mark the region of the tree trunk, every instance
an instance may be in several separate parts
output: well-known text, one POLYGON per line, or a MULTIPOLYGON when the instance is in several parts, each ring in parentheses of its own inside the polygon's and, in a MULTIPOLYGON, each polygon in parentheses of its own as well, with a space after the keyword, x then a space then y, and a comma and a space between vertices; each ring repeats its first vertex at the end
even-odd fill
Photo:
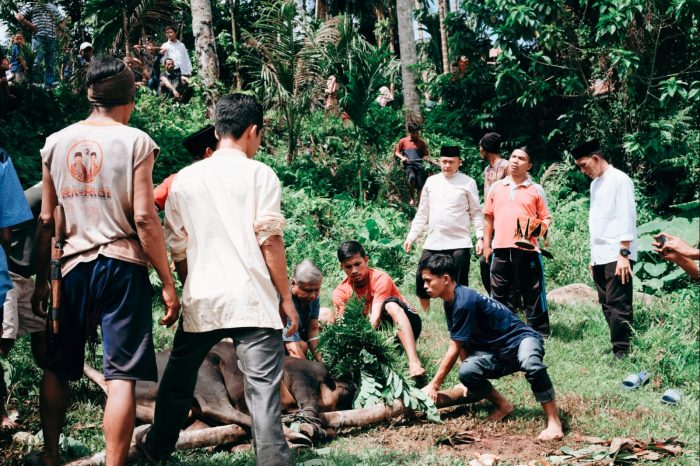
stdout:
POLYGON ((328 8, 326 0, 316 0, 315 5, 315 16, 317 19, 326 20, 328 12, 327 13, 328 8))
POLYGON ((199 75, 205 90, 205 97, 209 118, 213 118, 217 96, 216 85, 219 78, 219 65, 212 25, 212 13, 210 0, 191 0, 192 20, 192 27, 195 40, 195 49, 199 65, 199 75))
POLYGON ((446 0, 438 0, 438 7, 439 23, 440 33, 441 47, 443 66, 443 74, 448 74, 450 71, 449 60, 448 41, 447 34, 445 26, 446 6, 446 0))
POLYGON ((417 91, 414 67, 416 63, 416 54, 413 21, 413 0, 397 0, 397 21, 399 33, 400 56, 403 94, 404 100, 404 106, 407 121, 414 121, 418 123, 422 123, 423 119, 421 110, 420 101, 417 91))
POLYGON ((240 71, 240 66, 238 58, 238 46, 237 29, 236 18, 238 7, 238 0, 230 0, 231 8, 230 6, 231 16, 231 31, 233 50, 236 56, 235 65, 235 71, 234 71, 236 83, 236 89, 239 90, 242 88, 241 76, 240 71))
POLYGON ((131 48, 129 42, 129 23, 126 10, 124 8, 123 13, 123 31, 124 37, 125 57, 131 56, 130 51, 131 48))
POLYGON ((459 7, 458 6, 458 1, 456 0, 451 0, 451 6, 450 11, 454 13, 455 12, 457 12, 459 7))

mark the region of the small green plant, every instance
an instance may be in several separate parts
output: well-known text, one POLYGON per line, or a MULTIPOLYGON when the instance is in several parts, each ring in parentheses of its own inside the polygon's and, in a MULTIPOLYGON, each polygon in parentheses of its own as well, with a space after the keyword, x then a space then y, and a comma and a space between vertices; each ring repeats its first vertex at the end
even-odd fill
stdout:
POLYGON ((340 380, 346 380, 358 384, 359 388, 353 404, 355 408, 376 405, 379 401, 391 406, 395 399, 402 400, 407 408, 424 411, 429 420, 439 422, 440 418, 435 405, 415 384, 408 375, 404 360, 399 353, 393 332, 373 329, 368 320, 363 314, 364 301, 356 297, 348 302, 345 311, 336 323, 324 327, 320 335, 319 350, 323 356, 324 363, 334 377, 340 380))
POLYGON ((667 220, 658 217, 638 227, 637 232, 639 237, 638 260, 634 267, 635 276, 640 279, 635 282, 635 286, 640 290, 657 293, 664 289, 677 289, 687 279, 684 271, 673 264, 664 260, 654 250, 652 244, 654 240, 653 236, 661 232, 666 232, 672 235, 677 236, 692 245, 698 245, 698 232, 700 228, 700 221, 697 217, 690 219, 682 217, 674 217, 667 220))

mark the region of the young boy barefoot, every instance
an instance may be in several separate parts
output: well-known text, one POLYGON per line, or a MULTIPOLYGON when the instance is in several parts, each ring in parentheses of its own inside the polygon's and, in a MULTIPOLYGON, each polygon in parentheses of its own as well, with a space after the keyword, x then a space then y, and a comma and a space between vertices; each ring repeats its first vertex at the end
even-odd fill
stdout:
POLYGON ((450 255, 434 255, 425 264, 422 273, 425 289, 432 298, 442 298, 450 337, 450 345, 433 380, 422 390, 435 401, 441 384, 461 354, 463 361, 459 370, 459 379, 476 400, 485 398, 494 403, 496 408, 489 420, 499 421, 511 414, 514 408, 491 384, 489 379, 497 379, 521 370, 525 373, 536 400, 542 404, 547 418, 547 426, 538 436, 538 440, 552 440, 562 438, 563 432, 555 400, 554 389, 542 359, 544 355, 543 341, 539 333, 521 321, 507 308, 499 303, 455 282, 456 268, 450 255))

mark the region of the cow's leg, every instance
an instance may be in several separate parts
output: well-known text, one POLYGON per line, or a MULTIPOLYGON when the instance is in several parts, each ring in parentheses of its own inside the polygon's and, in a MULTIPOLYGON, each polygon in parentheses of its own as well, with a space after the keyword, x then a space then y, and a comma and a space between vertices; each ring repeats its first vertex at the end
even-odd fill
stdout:
POLYGON ((246 328, 235 331, 234 343, 244 377, 245 385, 244 389, 246 401, 252 420, 257 465, 292 465, 292 456, 286 442, 282 427, 280 405, 280 382, 282 378, 284 361, 284 352, 281 333, 273 329, 261 328, 246 328))
POLYGON ((146 448, 152 457, 165 460, 174 450, 181 429, 186 419, 192 403, 194 390, 196 385, 198 371, 210 348, 226 335, 220 331, 214 331, 197 333, 185 332, 180 325, 174 337, 173 348, 160 384, 156 401, 154 421, 146 439, 146 448))

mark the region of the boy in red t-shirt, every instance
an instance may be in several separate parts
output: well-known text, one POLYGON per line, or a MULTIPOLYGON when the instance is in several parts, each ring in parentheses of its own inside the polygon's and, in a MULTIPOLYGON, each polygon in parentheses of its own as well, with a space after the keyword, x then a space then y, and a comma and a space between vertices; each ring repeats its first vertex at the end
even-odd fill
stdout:
POLYGON ((395 149, 394 154, 402 163, 406 174, 411 198, 410 202, 411 206, 417 204, 415 197, 416 190, 418 193, 418 201, 420 198, 420 194, 427 178, 424 167, 424 161, 429 161, 429 154, 427 145, 420 137, 420 126, 416 123, 412 122, 407 125, 408 135, 400 140, 395 149))
POLYGON ((365 315, 369 315, 371 325, 376 329, 383 321, 392 324, 397 330, 397 335, 408 357, 410 375, 415 378, 423 376, 425 372, 417 355, 415 342, 421 333, 422 324, 420 316, 409 306, 393 281, 384 271, 367 267, 369 259, 362 245, 356 241, 347 241, 340 244, 337 252, 341 267, 347 276, 335 289, 332 296, 336 317, 341 316, 345 310, 346 303, 354 294, 365 300, 365 315))

